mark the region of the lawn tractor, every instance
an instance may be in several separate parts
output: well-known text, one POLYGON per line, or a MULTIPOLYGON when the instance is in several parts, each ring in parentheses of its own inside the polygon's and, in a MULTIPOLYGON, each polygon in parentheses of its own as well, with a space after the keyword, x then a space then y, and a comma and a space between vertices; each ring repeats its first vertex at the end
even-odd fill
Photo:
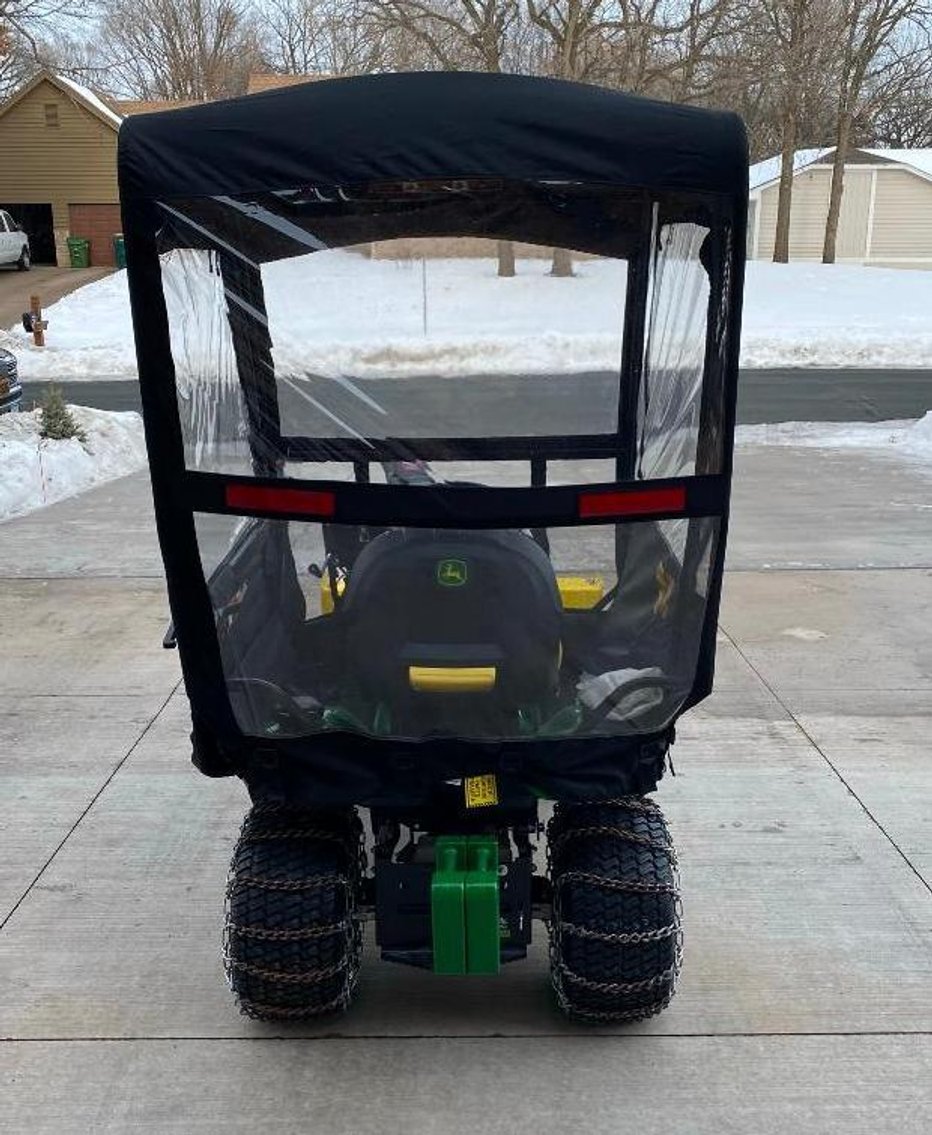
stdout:
POLYGON ((577 1022, 636 1021, 662 1010, 675 991, 683 946, 675 849, 653 794, 667 767, 677 717, 711 692, 730 493, 747 199, 747 153, 743 124, 731 114, 653 102, 590 86, 511 75, 416 73, 322 81, 125 121, 120 134, 119 168, 129 281, 156 517, 173 621, 165 642, 178 647, 192 717, 193 762, 205 775, 241 777, 252 801, 231 861, 223 952, 229 982, 243 1013, 264 1020, 295 1020, 347 1009, 358 986, 365 930, 383 959, 439 974, 488 975, 527 957, 535 921, 545 924, 556 1005, 577 1022))

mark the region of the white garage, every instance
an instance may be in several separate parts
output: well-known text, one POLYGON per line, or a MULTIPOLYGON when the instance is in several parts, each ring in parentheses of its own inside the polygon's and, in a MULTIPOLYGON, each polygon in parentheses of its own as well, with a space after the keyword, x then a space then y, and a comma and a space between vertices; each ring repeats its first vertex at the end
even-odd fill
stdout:
MULTIPOLYGON (((932 149, 856 149, 851 151, 846 166, 837 244, 837 262, 894 267, 932 269, 932 149)), ((828 211, 834 148, 796 151, 790 231, 790 260, 821 260, 826 218, 828 211)), ((781 160, 778 156, 753 165, 750 170, 748 254, 753 259, 772 259, 776 226, 781 160)))

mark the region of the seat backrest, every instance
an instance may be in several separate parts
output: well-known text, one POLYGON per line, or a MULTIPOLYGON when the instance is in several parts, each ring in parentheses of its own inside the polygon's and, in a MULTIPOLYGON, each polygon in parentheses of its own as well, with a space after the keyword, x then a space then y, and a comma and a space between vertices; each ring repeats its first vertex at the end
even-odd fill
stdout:
POLYGON ((359 555, 349 577, 341 614, 347 622, 348 661, 361 683, 385 694, 409 689, 409 667, 497 667, 496 698, 518 706, 553 689, 559 671, 561 603, 553 569, 547 556, 529 535, 515 530, 482 531, 398 529, 378 535, 359 555))

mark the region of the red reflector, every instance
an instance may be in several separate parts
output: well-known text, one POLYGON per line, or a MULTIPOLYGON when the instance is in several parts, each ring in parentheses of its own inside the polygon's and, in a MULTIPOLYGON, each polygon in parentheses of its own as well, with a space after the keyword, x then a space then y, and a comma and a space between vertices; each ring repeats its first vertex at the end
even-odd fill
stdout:
POLYGON ((289 488, 281 488, 247 484, 227 484, 225 492, 226 506, 232 509, 316 517, 333 517, 335 510, 335 495, 331 492, 289 488))
POLYGON ((616 490, 582 493, 579 498, 579 517, 584 518, 606 518, 663 513, 675 513, 685 511, 686 503, 686 490, 684 485, 660 488, 635 490, 616 490))

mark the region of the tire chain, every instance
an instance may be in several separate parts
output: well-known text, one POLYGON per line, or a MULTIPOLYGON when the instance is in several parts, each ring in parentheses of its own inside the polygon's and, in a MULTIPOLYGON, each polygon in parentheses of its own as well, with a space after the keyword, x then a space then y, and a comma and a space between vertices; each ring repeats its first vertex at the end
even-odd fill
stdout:
POLYGON ((554 885, 554 889, 561 887, 568 881, 576 881, 585 882, 611 890, 634 893, 649 893, 679 895, 678 886, 674 883, 653 883, 636 880, 619 880, 583 871, 567 871, 562 873, 559 879, 554 885))
POLYGON ((559 847, 574 840, 586 837, 597 836, 613 837, 625 842, 642 846, 667 854, 675 863, 675 849, 671 843, 653 840, 648 837, 639 835, 627 829, 606 825, 595 825, 570 829, 558 835, 553 842, 554 846, 559 847))
POLYGON ((653 930, 640 932, 618 933, 600 931, 571 923, 565 922, 561 924, 560 932, 564 934, 614 944, 624 945, 629 944, 644 944, 661 941, 673 936, 679 931, 675 923, 653 930))
POLYGON ((350 964, 348 955, 339 961, 328 966, 303 972, 292 972, 266 968, 248 963, 230 960, 230 968, 264 980, 292 984, 310 985, 319 984, 343 972, 350 964))
POLYGON ((672 981, 676 975, 675 965, 650 978, 635 982, 599 982, 585 978, 571 970, 564 962, 562 969, 563 976, 573 983, 579 985, 585 989, 609 995, 643 992, 672 981))
POLYGON ((250 926, 232 923, 230 928, 232 933, 245 937, 276 941, 299 941, 332 936, 338 933, 345 933, 348 924, 346 919, 339 922, 323 926, 298 929, 270 929, 262 927, 250 926))
MULTIPOLYGON (((582 871, 567 871, 555 880, 552 859, 552 846, 564 843, 585 829, 571 829, 553 841, 547 839, 546 856, 547 872, 552 888, 551 916, 548 921, 550 966, 554 991, 561 1010, 571 1018, 587 1023, 632 1023, 650 1018, 664 1010, 670 1003, 675 993, 681 968, 683 951, 682 906, 676 854, 672 843, 659 842, 626 830, 599 825, 588 829, 589 834, 614 835, 663 852, 668 856, 672 880, 669 884, 621 880, 582 871), (563 884, 571 880, 582 881, 611 890, 635 893, 663 893, 673 895, 675 919, 667 926, 635 936, 621 935, 604 938, 604 932, 560 921, 560 896, 563 884), (620 946, 660 940, 669 937, 674 938, 674 958, 672 967, 639 983, 595 983, 572 970, 562 958, 562 935, 566 932, 613 941, 620 946), (564 988, 565 981, 607 996, 640 992, 666 985, 666 992, 660 997, 639 1006, 623 1010, 597 1010, 573 1005, 564 988)), ((662 811, 656 803, 643 797, 620 797, 612 799, 585 802, 579 806, 614 806, 636 813, 662 817, 662 811)))
POLYGON ((342 843, 348 847, 352 844, 344 835, 323 829, 307 828, 290 828, 279 831, 272 829, 265 831, 250 831, 242 836, 242 842, 247 843, 287 839, 314 839, 342 843))
POLYGON ((237 876, 234 868, 235 856, 231 863, 226 889, 222 960, 227 981, 232 990, 232 973, 236 970, 287 984, 317 984, 343 972, 343 982, 340 991, 330 1001, 314 1006, 284 1007, 267 1005, 236 995, 240 1010, 247 1016, 257 1019, 307 1019, 347 1008, 355 991, 361 962, 362 944, 361 926, 355 916, 357 885, 366 868, 366 856, 363 830, 354 809, 347 815, 350 831, 344 834, 310 828, 282 828, 277 836, 274 829, 249 831, 250 820, 260 816, 264 819, 285 813, 292 817, 295 811, 282 805, 264 805, 247 813, 242 823, 238 843, 279 838, 316 838, 343 843, 350 858, 351 877, 336 874, 309 877, 299 880, 276 880, 250 876, 237 876), (243 926, 232 920, 232 892, 236 881, 275 890, 298 891, 327 886, 339 886, 345 888, 347 917, 338 924, 289 931, 243 926), (344 955, 339 963, 303 975, 251 967, 234 959, 231 950, 231 938, 236 934, 282 940, 317 937, 329 932, 345 934, 344 955))
POLYGON ((284 880, 248 875, 237 875, 237 882, 257 887, 261 889, 283 891, 298 891, 325 888, 329 886, 340 886, 347 887, 349 883, 348 879, 342 875, 333 874, 329 875, 311 876, 302 879, 290 880, 284 880))
POLYGON ((325 1015, 347 1007, 342 993, 336 997, 311 1009, 304 1007, 287 1007, 270 1005, 240 997, 238 1002, 240 1010, 245 1016, 262 1021, 277 1020, 299 1021, 325 1015))

